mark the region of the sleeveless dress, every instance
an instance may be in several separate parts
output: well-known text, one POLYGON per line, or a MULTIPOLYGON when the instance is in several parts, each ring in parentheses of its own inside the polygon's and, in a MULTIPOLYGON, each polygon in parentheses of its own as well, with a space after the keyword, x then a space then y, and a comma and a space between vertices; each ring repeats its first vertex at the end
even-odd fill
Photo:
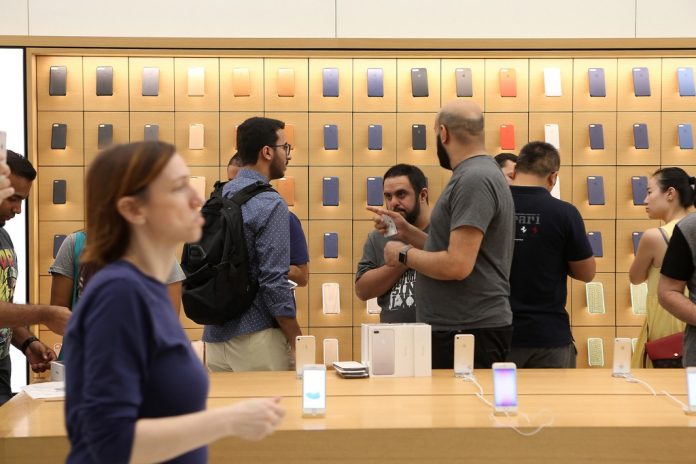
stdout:
MULTIPOLYGON (((671 335, 678 332, 683 332, 685 327, 685 323, 676 318, 662 307, 659 305, 657 292, 660 275, 660 269, 651 265, 649 269, 647 281, 648 287, 646 305, 647 313, 646 318, 636 344, 636 348, 633 354, 631 365, 632 368, 653 367, 650 359, 645 356, 645 342, 654 340, 671 335)), ((680 221, 676 220, 658 228, 664 239, 668 244, 675 226, 680 221)))

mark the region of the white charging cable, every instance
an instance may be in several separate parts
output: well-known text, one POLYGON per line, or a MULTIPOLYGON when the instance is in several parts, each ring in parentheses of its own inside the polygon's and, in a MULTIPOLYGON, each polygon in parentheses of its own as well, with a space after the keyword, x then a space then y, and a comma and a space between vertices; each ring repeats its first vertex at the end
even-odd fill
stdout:
POLYGON ((668 392, 664 390, 663 390, 659 392, 672 400, 676 403, 681 407, 684 412, 688 411, 688 406, 680 400, 668 392))
POLYGON ((633 383, 637 383, 641 384, 647 388, 650 391, 653 396, 657 396, 657 394, 655 390, 650 384, 643 380, 635 377, 631 374, 629 373, 625 373, 627 374, 619 374, 615 376, 619 378, 623 378, 628 382, 633 383))

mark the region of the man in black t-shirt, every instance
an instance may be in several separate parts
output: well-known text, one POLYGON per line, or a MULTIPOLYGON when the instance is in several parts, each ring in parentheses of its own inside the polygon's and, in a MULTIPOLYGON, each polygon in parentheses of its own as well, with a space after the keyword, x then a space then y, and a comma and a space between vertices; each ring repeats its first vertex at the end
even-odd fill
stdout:
POLYGON ((551 145, 543 142, 531 142, 522 148, 513 175, 511 189, 515 207, 515 245, 510 279, 511 289, 510 301, 513 314, 513 336, 508 361, 515 362, 519 368, 574 368, 576 364, 576 350, 573 342, 568 314, 565 308, 567 292, 567 276, 586 282, 592 281, 595 274, 595 262, 590 244, 587 238, 583 221, 577 209, 571 204, 552 197, 550 192, 555 184, 560 166, 559 152, 551 145))

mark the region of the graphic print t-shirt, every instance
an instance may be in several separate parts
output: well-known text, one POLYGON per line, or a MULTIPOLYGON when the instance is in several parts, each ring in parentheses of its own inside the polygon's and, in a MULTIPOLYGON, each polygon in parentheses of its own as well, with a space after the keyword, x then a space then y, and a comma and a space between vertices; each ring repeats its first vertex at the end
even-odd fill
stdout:
MULTIPOLYGON (((2 228, 0 228, 0 301, 5 302, 13 302, 14 292, 18 273, 17 260, 13 245, 8 233, 2 228)), ((12 328, 0 328, 0 359, 5 358, 9 353, 9 349, 12 336, 12 328)))

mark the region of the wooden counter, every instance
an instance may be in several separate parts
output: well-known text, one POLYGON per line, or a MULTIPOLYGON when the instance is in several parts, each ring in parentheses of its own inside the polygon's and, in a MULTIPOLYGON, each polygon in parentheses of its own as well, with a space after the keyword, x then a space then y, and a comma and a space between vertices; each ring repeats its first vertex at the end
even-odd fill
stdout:
MULTIPOLYGON (((696 416, 686 416, 677 404, 659 392, 664 389, 685 401, 685 376, 683 370, 657 370, 635 371, 634 376, 650 383, 659 393, 655 397, 644 386, 612 378, 609 370, 523 370, 519 371, 519 415, 511 418, 492 416, 490 407, 474 395, 474 386, 452 376, 451 371, 436 371, 432 378, 419 378, 343 380, 329 372, 327 387, 327 414, 325 418, 307 419, 301 417, 300 383, 291 372, 212 374, 209 407, 214 408, 254 396, 281 395, 288 414, 276 433, 261 443, 251 443, 233 439, 221 440, 210 446, 210 462, 260 463, 389 462, 481 462, 576 463, 592 461, 623 463, 675 463, 696 461, 693 444, 696 439, 696 416), (541 425, 546 426, 533 436, 524 436, 509 427, 514 425, 527 434, 541 425)), ((63 402, 32 400, 22 393, 0 409, 0 463, 63 463, 69 447, 63 422, 63 402)), ((491 401, 490 371, 478 371, 476 376, 484 389, 485 398, 491 401)))

